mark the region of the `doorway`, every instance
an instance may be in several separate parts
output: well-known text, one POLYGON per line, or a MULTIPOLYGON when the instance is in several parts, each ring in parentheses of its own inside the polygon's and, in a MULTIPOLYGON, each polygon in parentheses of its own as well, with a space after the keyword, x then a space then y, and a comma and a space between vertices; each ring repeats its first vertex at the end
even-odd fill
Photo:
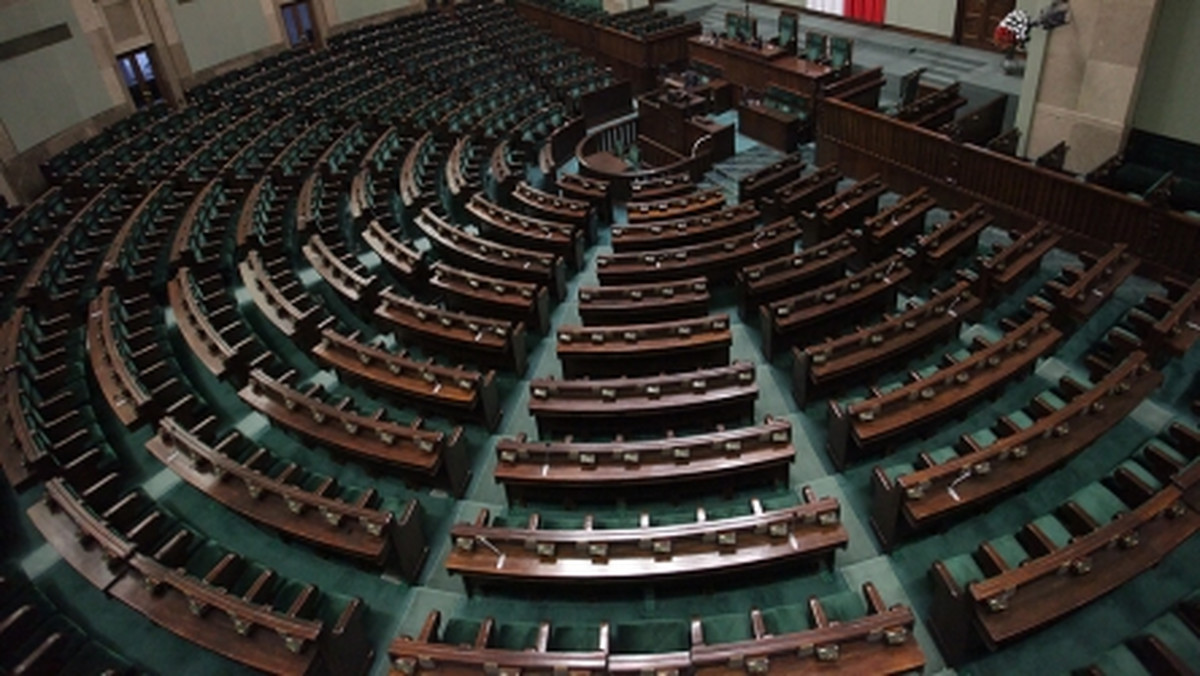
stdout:
POLYGON ((315 39, 309 4, 308 0, 281 5, 281 10, 290 45, 294 47, 299 45, 313 43, 315 39))
POLYGON ((994 32, 998 24, 1007 14, 1015 9, 1015 0, 958 0, 956 27, 956 41, 962 45, 995 51, 999 49, 992 42, 994 32))
POLYGON ((136 107, 140 109, 148 106, 163 99, 149 46, 117 56, 118 68, 136 107))

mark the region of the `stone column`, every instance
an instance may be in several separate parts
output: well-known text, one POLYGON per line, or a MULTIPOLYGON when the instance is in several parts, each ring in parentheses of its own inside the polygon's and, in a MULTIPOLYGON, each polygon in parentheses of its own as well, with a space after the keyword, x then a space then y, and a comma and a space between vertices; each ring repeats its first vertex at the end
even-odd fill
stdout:
POLYGON ((1132 121, 1149 46, 1160 4, 1159 0, 1070 0, 1071 23, 1053 30, 1046 37, 1043 60, 1036 89, 1036 98, 1032 103, 1031 118, 1025 131, 1027 138, 1026 155, 1035 158, 1061 141, 1066 141, 1069 147, 1065 164, 1068 170, 1080 173, 1089 171, 1122 149, 1132 121))

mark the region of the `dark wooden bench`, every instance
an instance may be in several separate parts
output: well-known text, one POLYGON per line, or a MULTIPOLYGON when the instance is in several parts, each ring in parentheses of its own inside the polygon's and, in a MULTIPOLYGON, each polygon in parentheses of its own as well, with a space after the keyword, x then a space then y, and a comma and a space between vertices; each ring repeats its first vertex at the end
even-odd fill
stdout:
POLYGON ((216 435, 216 419, 211 417, 190 428, 170 417, 159 419, 157 434, 146 442, 146 448, 165 465, 198 490, 241 515, 312 545, 383 566, 393 562, 405 580, 416 581, 429 550, 421 524, 422 510, 416 499, 408 499, 399 514, 378 508, 379 497, 374 489, 351 491, 339 487, 333 478, 313 475, 293 462, 285 462, 233 431, 223 436, 216 435))
POLYGON ((660 430, 692 421, 703 422, 739 420, 751 417, 758 390, 754 363, 736 362, 729 366, 663 375, 634 378, 580 380, 559 380, 551 378, 538 378, 531 381, 529 409, 542 435, 581 432, 620 432, 641 429, 660 430))
POLYGON ((1151 369, 1147 355, 1139 351, 1125 360, 1091 388, 1068 377, 1061 378, 1058 390, 1071 398, 1039 396, 1029 404, 1031 424, 1022 428, 1005 418, 1001 420, 1001 435, 995 442, 982 448, 969 436, 960 441, 961 454, 938 461, 926 453, 910 471, 898 475, 877 466, 873 471, 871 524, 884 547, 890 548, 906 535, 933 527, 949 518, 979 508, 998 497, 1021 488, 1038 477, 1070 461, 1121 421, 1162 383, 1163 375, 1151 369))
POLYGON ((1200 530, 1200 514, 1183 497, 1200 482, 1200 475, 1194 462, 1189 471, 1183 471, 1154 488, 1144 485, 1102 501, 1097 494, 1108 490, 1102 486, 1090 495, 1080 494, 1050 514, 1029 523, 1013 537, 1004 538, 1002 551, 994 541, 985 541, 971 554, 935 561, 929 573, 934 589, 930 627, 949 664, 959 665, 982 647, 993 651, 1031 634, 1090 603, 1158 564, 1172 550, 1200 530))
POLYGON ((700 214, 719 210, 725 206, 725 195, 722 189, 713 189, 684 196, 651 201, 636 202, 632 200, 626 204, 628 221, 632 224, 681 219, 700 214))
POLYGON ((863 228, 866 219, 877 213, 880 199, 889 189, 877 173, 851 186, 819 201, 812 212, 803 214, 800 220, 805 229, 805 245, 809 246, 821 241, 831 238, 840 233, 863 228))
POLYGON ((428 264, 424 251, 419 251, 409 242, 403 241, 385 227, 377 220, 371 219, 361 233, 361 237, 378 256, 392 275, 405 284, 415 289, 420 289, 428 275, 428 264))
POLYGON ((836 164, 831 164, 816 169, 813 173, 776 188, 770 196, 761 197, 757 202, 768 220, 787 215, 798 216, 815 209, 818 203, 834 194, 843 176, 836 164))
POLYGON ((578 310, 584 325, 629 324, 700 317, 707 314, 710 298, 709 288, 705 277, 652 284, 641 284, 618 286, 580 287, 578 291, 578 310))
POLYGON ((516 247, 549 253, 561 257, 577 270, 582 267, 587 238, 585 228, 569 222, 549 221, 506 209, 488 200, 483 193, 474 193, 467 205, 467 212, 480 227, 486 237, 516 247))
POLYGON ((784 297, 797 294, 842 277, 845 273, 847 263, 856 255, 857 250, 848 233, 842 233, 830 239, 805 248, 799 252, 790 252, 782 257, 742 268, 736 274, 736 286, 739 308, 743 317, 751 317, 759 306, 784 297))
POLYGON ((769 417, 761 424, 679 436, 672 434, 660 439, 605 442, 557 441, 531 441, 523 434, 498 441, 495 480, 504 485, 510 500, 521 502, 527 498, 576 500, 592 494, 610 502, 617 495, 637 495, 648 489, 668 489, 674 492, 716 487, 727 491, 735 485, 750 486, 785 481, 795 453, 790 421, 769 417))
POLYGON ((829 429, 826 448, 835 465, 840 469, 872 452, 876 453, 911 436, 944 417, 1004 388, 1008 383, 1033 371, 1038 359, 1049 354, 1063 337, 1063 333, 1052 325, 1046 312, 1037 312, 1021 323, 1005 319, 1006 334, 998 340, 990 343, 977 338, 973 350, 957 359, 947 355, 942 366, 926 377, 911 373, 909 381, 885 392, 876 387, 866 399, 845 404, 831 400, 829 404, 829 429))
POLYGON ((705 640, 704 619, 697 617, 692 620, 690 660, 694 674, 706 676, 740 673, 756 674, 779 673, 901 674, 922 672, 926 659, 913 634, 916 618, 911 609, 899 604, 887 606, 872 582, 865 582, 861 590, 867 613, 858 617, 836 617, 815 595, 807 600, 809 630, 773 634, 763 610, 754 607, 748 614, 751 639, 731 642, 709 643, 705 640))
POLYGON ((514 322, 522 322, 540 334, 545 334, 549 327, 550 300, 548 288, 534 283, 495 278, 447 265, 439 261, 430 268, 429 288, 440 293, 447 306, 462 311, 514 322))
POLYGON ((943 291, 934 291, 925 303, 912 302, 902 312, 886 314, 881 321, 864 327, 852 333, 801 348, 793 348, 792 392, 797 403, 803 405, 846 386, 869 381, 901 361, 957 335, 963 322, 975 316, 983 305, 978 279, 964 274, 957 282, 943 291))
POLYGON ((332 318, 321 329, 321 339, 312 349, 312 355, 319 363, 336 368, 342 376, 401 398, 408 404, 419 408, 431 407, 434 411, 456 417, 465 415, 480 422, 490 430, 494 430, 501 414, 494 370, 482 372, 461 367, 441 366, 429 359, 418 361, 403 351, 394 353, 381 347, 360 342, 356 332, 346 335, 329 326, 332 318))
POLYGON ((443 259, 459 267, 499 278, 542 284, 551 289, 558 300, 565 298, 565 270, 562 258, 553 254, 500 244, 468 233, 448 222, 427 207, 416 217, 416 224, 443 259))
POLYGON ((404 341, 424 345, 436 352, 459 358, 474 360, 482 364, 508 369, 520 374, 524 373, 527 357, 524 323, 516 323, 448 310, 398 295, 387 288, 380 295, 380 302, 373 315, 379 320, 396 329, 404 341))
POLYGON ((793 153, 774 163, 742 178, 738 184, 738 194, 739 204, 751 203, 760 198, 770 196, 776 188, 799 179, 807 165, 802 158, 802 153, 793 153))
POLYGON ((1053 232, 1047 223, 1039 222, 1036 226, 1022 233, 1013 234, 1009 245, 995 248, 990 254, 981 257, 981 268, 989 292, 1010 292, 1019 284, 1037 271, 1044 256, 1057 245, 1061 238, 1053 232))
POLYGON ((737 270, 746 266, 788 254, 794 251, 796 242, 803 236, 803 232, 793 217, 787 217, 753 231, 713 241, 676 248, 623 254, 599 255, 597 259, 597 274, 602 285, 652 284, 704 276, 711 282, 720 282, 732 278, 737 270))
POLYGON ((851 233, 864 261, 869 261, 886 254, 901 246, 911 245, 916 237, 924 234, 926 216, 931 209, 936 208, 937 203, 924 187, 902 198, 894 204, 865 219, 860 229, 852 229, 851 233))
POLYGON ((1079 324, 1087 320, 1139 266, 1140 259, 1128 253, 1128 244, 1116 242, 1105 255, 1097 256, 1085 251, 1079 255, 1085 268, 1070 266, 1063 269, 1060 278, 1047 282, 1046 287, 1050 301, 1055 305, 1056 318, 1063 322, 1079 324))
POLYGON ((609 182, 601 179, 583 176, 576 173, 562 173, 555 180, 555 184, 565 197, 589 202, 596 210, 598 217, 603 221, 612 221, 612 216, 610 186, 609 182))
POLYGON ((419 420, 416 425, 406 425, 386 419, 383 408, 370 413, 357 411, 348 397, 334 404, 319 396, 319 385, 300 390, 289 384, 291 372, 275 379, 261 370, 251 371, 249 383, 238 392, 242 400, 281 426, 350 456, 403 469, 428 480, 442 473, 447 477, 452 493, 459 497, 469 483, 470 471, 461 427, 446 433, 424 428, 419 420))
POLYGON ((664 372, 684 371, 727 365, 732 344, 732 333, 727 314, 651 323, 595 327, 561 326, 557 329, 556 353, 565 378, 651 375, 664 372))
POLYGON ((308 294, 304 286, 299 282, 289 264, 282 258, 265 259, 257 249, 248 251, 244 260, 239 263, 239 273, 246 291, 261 314, 285 335, 294 337, 304 344, 309 344, 315 339, 316 327, 322 316, 322 310, 308 294))
POLYGON ((696 192, 697 188, 687 173, 683 172, 659 176, 635 179, 630 184, 630 193, 629 202, 646 202, 663 200, 690 195, 696 192))
POLYGON ((694 523, 656 524, 652 513, 641 512, 637 528, 596 527, 592 514, 582 516, 580 528, 543 527, 536 511, 529 517, 528 524, 492 525, 488 509, 481 509, 474 523, 458 523, 450 529, 452 548, 446 560, 446 569, 476 584, 502 581, 515 584, 583 584, 628 583, 684 579, 817 560, 831 564, 835 551, 846 546, 849 538, 840 518, 840 506, 836 498, 818 498, 809 486, 802 488, 803 503, 792 507, 766 510, 758 499, 751 499, 747 514, 714 519, 699 506, 694 523))
POLYGON ((899 289, 911 276, 910 254, 901 252, 877 262, 852 275, 799 294, 787 297, 759 306, 760 329, 763 354, 769 359, 800 341, 810 344, 842 329, 849 322, 868 321, 883 312, 893 309, 899 289))
POLYGON ((179 330, 195 357, 214 375, 221 376, 227 372, 239 372, 249 367, 260 355, 251 354, 255 343, 252 335, 241 319, 227 294, 225 283, 217 273, 196 279, 185 265, 168 283, 168 299, 179 330))
POLYGON ((695 244, 740 234, 755 228, 761 220, 761 214, 752 202, 724 208, 718 212, 699 215, 674 221, 639 224, 615 224, 611 230, 611 244, 614 252, 621 253, 635 251, 674 248, 695 244))
POLYGON ((350 307, 361 313, 369 311, 377 302, 381 284, 378 277, 370 274, 362 264, 345 247, 341 241, 332 246, 319 234, 314 233, 301 248, 303 255, 325 282, 347 301, 350 307))
POLYGON ((959 94, 960 83, 956 82, 944 88, 931 92, 904 106, 898 112, 897 117, 901 120, 920 127, 936 130, 953 121, 957 110, 967 104, 967 99, 959 94))
POLYGON ((934 225, 930 231, 917 237, 916 249, 918 253, 916 264, 918 268, 918 277, 924 280, 931 279, 951 268, 958 259, 976 253, 981 232, 993 223, 993 217, 978 203, 966 210, 954 213, 950 220, 934 225))
POLYGON ((545 192, 524 181, 520 181, 512 190, 511 197, 517 203, 539 217, 557 222, 570 223, 577 228, 587 232, 589 242, 595 242, 595 233, 591 225, 594 214, 594 206, 592 202, 545 192))

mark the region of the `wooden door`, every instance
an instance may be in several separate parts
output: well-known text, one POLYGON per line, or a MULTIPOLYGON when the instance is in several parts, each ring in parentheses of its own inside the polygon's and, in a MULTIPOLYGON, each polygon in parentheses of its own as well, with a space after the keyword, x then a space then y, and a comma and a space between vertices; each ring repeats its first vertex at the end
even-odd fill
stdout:
POLYGON ((956 23, 956 41, 960 44, 984 49, 997 50, 996 46, 991 42, 996 27, 1003 18, 1015 8, 1015 0, 958 0, 956 23))

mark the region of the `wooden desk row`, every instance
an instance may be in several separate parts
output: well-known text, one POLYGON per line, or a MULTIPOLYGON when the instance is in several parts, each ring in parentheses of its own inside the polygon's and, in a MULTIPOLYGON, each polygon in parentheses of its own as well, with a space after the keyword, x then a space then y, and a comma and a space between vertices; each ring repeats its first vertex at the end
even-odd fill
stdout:
POLYGON ((242 400, 280 426, 344 454, 369 462, 396 467, 429 481, 444 476, 453 495, 460 496, 470 479, 470 469, 461 428, 455 427, 449 433, 424 428, 420 418, 410 425, 388 420, 383 408, 372 412, 358 411, 349 398, 331 404, 319 395, 321 388, 317 385, 300 390, 289 384, 290 372, 279 379, 259 370, 250 373, 249 383, 238 392, 242 400))
POLYGON ((791 253, 804 233, 793 217, 787 217, 749 232, 703 243, 653 251, 597 256, 598 276, 602 285, 651 284, 705 276, 711 283, 729 279, 742 267, 791 253))
POLYGON ((442 301, 450 308, 463 312, 524 324, 540 334, 545 334, 549 327, 550 300, 548 288, 534 283, 505 280, 449 266, 439 261, 431 265, 428 284, 431 289, 440 292, 442 301))
POLYGON ((586 326, 617 324, 631 324, 701 317, 707 313, 710 299, 709 287, 704 277, 652 284, 637 284, 617 286, 580 287, 577 293, 579 315, 586 326))
POLYGON ((800 294, 787 297, 759 306, 760 326, 763 354, 770 360, 779 352, 799 342, 811 342, 823 339, 826 335, 847 325, 849 317, 855 322, 873 316, 895 307, 895 301, 899 288, 912 276, 911 252, 900 251, 867 267, 856 273, 800 294))
POLYGON ((691 195, 698 190, 687 172, 633 179, 630 185, 630 202, 639 203, 653 203, 691 195))
POLYGON ((219 377, 229 373, 237 377, 270 355, 265 352, 258 352, 259 346, 250 330, 242 321, 229 295, 226 284, 219 274, 211 274, 198 278, 184 265, 168 283, 168 298, 178 329, 195 356, 210 372, 219 377))
POLYGON ((941 291, 934 290, 927 301, 921 303, 911 302, 901 312, 885 314, 880 322, 870 324, 854 332, 800 348, 793 348, 792 392, 798 404, 803 405, 853 383, 865 382, 913 356, 957 335, 963 322, 974 317, 983 306, 983 299, 979 294, 980 280, 965 273, 960 273, 960 280, 941 291))
POLYGON ((181 400, 187 389, 176 377, 154 329, 151 314, 158 308, 148 294, 121 297, 111 286, 105 286, 89 304, 86 340, 89 362, 103 396, 116 416, 124 425, 131 427, 160 415, 169 403, 181 400))
POLYGON ((253 248, 237 266, 245 289, 260 313, 283 334, 294 338, 306 345, 315 340, 316 329, 325 314, 323 307, 317 304, 296 276, 295 272, 284 256, 266 256, 253 248))
POLYGON ((630 201, 626 204, 628 221, 632 224, 636 224, 654 221, 675 220, 721 209, 725 203, 724 191, 719 188, 684 196, 640 202, 630 201))
POLYGON ((515 203, 532 212, 540 218, 571 224, 578 229, 583 229, 589 242, 595 242, 593 222, 595 208, 592 202, 542 191, 522 179, 511 191, 510 195, 515 203))
POLYGON ((732 334, 727 314, 660 322, 596 327, 562 326, 557 330, 556 354, 562 366, 562 373, 565 378, 653 375, 657 373, 683 371, 728 365, 732 334))
POLYGON ((251 443, 235 431, 221 436, 216 434, 217 419, 211 417, 190 428, 168 416, 159 420, 157 434, 146 443, 147 450, 188 483, 211 498, 247 518, 318 547, 380 566, 392 565, 409 582, 417 580, 428 550, 423 530, 421 505, 414 499, 407 500, 398 514, 378 507, 379 497, 373 489, 360 490, 340 488, 332 478, 311 474, 294 463, 274 458, 269 450, 251 443))
POLYGON ((524 323, 515 323, 448 310, 396 294, 389 289, 384 289, 380 294, 380 302, 374 313, 375 317, 397 331, 402 342, 426 346, 438 353, 453 357, 467 359, 482 364, 511 370, 518 374, 524 373, 527 359, 524 323))
MULTIPOLYGON (((704 618, 692 618, 683 649, 652 653, 622 651, 614 642, 613 629, 607 622, 598 626, 595 641, 585 648, 552 646, 559 632, 547 621, 539 624, 532 646, 495 648, 494 621, 489 617, 481 623, 473 643, 456 644, 441 636, 441 614, 436 610, 431 611, 417 637, 403 635, 394 640, 389 649, 394 674, 430 676, 441 673, 477 673, 491 669, 516 673, 548 673, 560 668, 581 676, 656 674, 695 674, 699 675, 821 672, 840 674, 896 674, 920 671, 926 660, 912 633, 916 620, 910 608, 900 605, 887 606, 871 581, 863 584, 865 615, 833 619, 816 596, 806 600, 804 631, 770 626, 766 611, 753 607, 745 616, 751 639, 727 642, 706 642, 704 618)), ((639 631, 638 625, 619 625, 617 631, 639 631)))
POLYGON ((960 664, 982 646, 992 651, 1026 636, 1093 601, 1154 566, 1179 545, 1200 530, 1200 514, 1196 511, 1200 487, 1200 470, 1194 462, 1169 474, 1148 471, 1153 465, 1137 454, 1102 481, 1087 485, 1056 510, 1030 522, 1016 534, 981 543, 975 552, 935 561, 929 573, 934 589, 930 626, 949 663, 960 664))
POLYGON ((970 510, 977 509, 1000 496, 1019 489, 1040 476, 1070 461, 1121 421, 1162 383, 1162 374, 1151 369, 1147 354, 1137 351, 1090 388, 1065 376, 1057 388, 1067 400, 1052 394, 1036 397, 1027 408, 1029 418, 1023 427, 1002 418, 1000 435, 992 444, 982 447, 969 437, 963 437, 961 455, 937 458, 927 455, 908 472, 898 474, 876 467, 873 473, 872 527, 887 549, 907 535, 931 527, 970 510))
MULTIPOLYGON (((56 478, 46 481, 45 497, 27 510, 30 518, 45 538, 76 571, 109 597, 116 598, 158 625, 195 644, 252 668, 286 674, 333 673, 332 667, 365 669, 370 652, 363 626, 365 608, 360 599, 349 599, 339 610, 314 587, 281 580, 272 570, 247 563, 233 552, 202 562, 204 544, 197 545, 193 532, 171 525, 163 512, 145 510, 146 499, 134 493, 93 505, 62 480, 56 478)), ((86 491, 89 501, 96 501, 96 491, 86 491)))
POLYGON ((1095 312, 1138 267, 1140 259, 1127 253, 1128 245, 1124 243, 1115 243, 1109 251, 1099 257, 1086 252, 1079 254, 1084 268, 1069 266, 1063 269, 1059 278, 1046 283, 1046 288, 1050 301, 1054 304, 1056 320, 1069 323, 1082 323, 1095 312))
MULTIPOLYGON (((602 179, 589 177, 576 173, 560 173, 555 180, 555 185, 565 197, 589 202, 597 211, 597 216, 603 221, 612 221, 611 183, 602 179)), ((573 152, 575 144, 570 145, 573 152)))
MULTIPOLYGON (((805 213, 814 211, 820 202, 832 196, 837 190, 837 185, 845 178, 836 164, 830 164, 818 168, 810 174, 800 177, 776 187, 767 194, 760 197, 758 202, 768 220, 786 215, 799 216, 805 213)), ((807 241, 817 241, 815 238, 807 241)))
POLYGON ((739 203, 747 203, 772 195, 775 189, 800 178, 806 166, 801 153, 797 152, 788 155, 784 158, 772 164, 742 178, 738 184, 738 195, 739 203))
POLYGON ((501 244, 467 233, 427 207, 416 217, 416 224, 444 260, 464 269, 508 280, 537 283, 550 289, 555 299, 562 300, 565 296, 565 269, 563 259, 557 255, 501 244))
POLYGON ((347 249, 345 244, 335 233, 332 245, 322 234, 314 233, 301 248, 302 253, 320 277, 344 299, 350 307, 360 313, 364 313, 374 307, 378 300, 381 284, 378 277, 369 273, 359 260, 347 249))
POLYGON ((1048 355, 1064 337, 1043 311, 1029 315, 1024 321, 1004 320, 1006 332, 998 341, 990 342, 977 338, 972 349, 954 357, 947 355, 942 366, 926 375, 912 374, 909 381, 885 392, 876 388, 867 399, 846 404, 831 400, 829 404, 829 431, 826 448, 835 465, 841 469, 870 453, 877 453, 904 440, 949 414, 1003 388, 1010 382, 1032 371, 1038 359, 1048 355))
POLYGON ((739 309, 743 317, 752 317, 758 307, 777 300, 804 292, 821 285, 832 282, 844 276, 847 265, 857 254, 857 249, 849 233, 843 233, 829 239, 804 248, 798 252, 790 251, 781 256, 757 264, 746 266, 737 271, 735 280, 739 309))
POLYGON ((637 251, 674 248, 701 243, 744 233, 757 227, 761 219, 761 215, 754 202, 724 208, 719 211, 671 221, 656 221, 638 224, 614 224, 611 230, 611 242, 614 252, 623 253, 637 251))
POLYGON ((481 372, 463 367, 441 366, 428 359, 419 361, 409 356, 406 351, 392 352, 381 346, 362 343, 357 333, 344 334, 332 327, 332 318, 321 327, 320 340, 311 350, 318 363, 336 368, 341 376, 364 385, 370 390, 380 390, 401 398, 404 403, 419 410, 428 408, 438 413, 448 413, 452 417, 465 416, 477 420, 489 429, 495 429, 501 415, 494 371, 481 372))
POLYGON ((490 239, 515 247, 548 253, 563 259, 576 271, 582 268, 587 239, 586 229, 579 223, 551 221, 530 216, 504 208, 492 202, 481 192, 476 192, 466 206, 467 212, 480 227, 484 235, 490 239))
POLYGON ((671 426, 745 419, 751 417, 758 393, 755 364, 747 362, 736 362, 728 366, 655 376, 633 378, 560 380, 544 378, 531 380, 529 411, 536 418, 540 434, 587 432, 606 432, 617 433, 640 429, 661 430, 671 426))
POLYGON ((448 572, 464 576, 473 584, 504 582, 554 585, 652 582, 731 573, 747 569, 821 560, 831 565, 835 550, 847 546, 848 537, 840 517, 840 505, 835 498, 817 498, 810 487, 803 488, 803 503, 789 508, 766 510, 758 499, 752 499, 750 514, 711 519, 702 507, 696 509, 695 522, 656 524, 651 513, 641 512, 638 527, 600 527, 591 514, 583 516, 581 528, 542 528, 538 513, 531 514, 526 525, 493 525, 487 509, 482 509, 473 523, 458 523, 449 531, 453 547, 445 562, 448 572))

